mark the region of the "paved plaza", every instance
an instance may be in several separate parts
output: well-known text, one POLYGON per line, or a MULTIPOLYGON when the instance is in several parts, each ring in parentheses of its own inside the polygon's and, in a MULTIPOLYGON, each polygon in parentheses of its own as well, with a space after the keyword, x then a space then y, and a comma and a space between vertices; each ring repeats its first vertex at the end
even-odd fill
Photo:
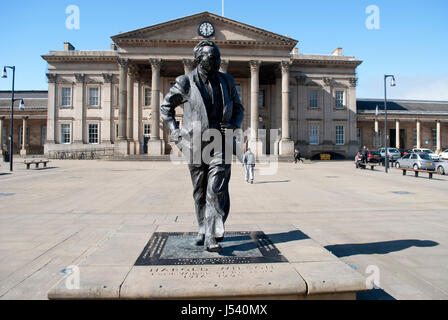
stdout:
MULTIPOLYGON (((435 175, 431 181, 425 173, 420 177, 402 176, 401 171, 394 169, 386 175, 382 166, 376 171, 355 169, 352 161, 326 161, 301 164, 279 163, 277 174, 260 176, 260 165, 256 169, 256 179, 253 185, 244 183, 244 172, 241 164, 233 164, 230 186, 231 209, 227 227, 238 230, 238 225, 293 225, 364 275, 368 266, 376 266, 379 270, 380 291, 359 298, 406 299, 448 299, 448 176, 435 175)), ((191 181, 186 166, 167 162, 85 160, 52 160, 47 169, 27 169, 17 158, 14 173, 9 174, 9 163, 0 162, 0 299, 46 299, 48 290, 63 277, 60 271, 70 265, 77 265, 106 241, 129 230, 147 227, 152 233, 154 225, 191 226, 194 231, 195 219, 191 181)), ((131 251, 135 239, 124 239, 131 251)), ((107 261, 115 258, 104 256, 107 261)))

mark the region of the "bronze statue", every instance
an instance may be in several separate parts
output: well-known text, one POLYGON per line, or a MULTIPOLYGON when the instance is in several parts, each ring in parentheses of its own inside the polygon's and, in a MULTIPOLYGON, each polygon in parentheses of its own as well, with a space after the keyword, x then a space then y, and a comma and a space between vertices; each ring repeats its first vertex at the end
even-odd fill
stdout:
POLYGON ((221 62, 219 49, 212 41, 206 40, 201 42, 192 50, 197 66, 192 72, 178 77, 160 107, 162 120, 170 132, 170 141, 175 143, 184 153, 189 155, 187 159, 193 186, 193 196, 199 229, 195 245, 203 245, 207 251, 216 252, 222 250, 219 244, 224 238, 224 224, 228 216, 230 207, 230 200, 228 186, 231 170, 231 161, 226 161, 225 135, 227 131, 240 128, 244 115, 244 110, 237 92, 234 79, 231 75, 219 72, 221 62), (208 130, 219 130, 223 141, 222 148, 217 148, 213 150, 210 161, 204 161, 202 154, 206 145, 207 138, 202 137, 199 143, 195 143, 193 139, 195 128, 200 128, 201 136, 208 130), (182 129, 178 128, 175 119, 175 108, 184 103, 184 111, 182 129), (193 161, 199 157, 200 161, 193 161))

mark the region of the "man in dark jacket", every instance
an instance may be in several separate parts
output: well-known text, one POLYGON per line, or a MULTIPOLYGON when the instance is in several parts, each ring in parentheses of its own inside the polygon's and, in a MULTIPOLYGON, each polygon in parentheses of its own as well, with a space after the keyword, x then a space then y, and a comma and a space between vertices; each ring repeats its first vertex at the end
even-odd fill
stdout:
POLYGON ((362 159, 362 163, 367 163, 368 157, 368 148, 367 150, 366 146, 364 146, 361 152, 362 159))
POLYGON ((176 83, 171 88, 160 107, 162 120, 170 132, 170 141, 175 143, 182 151, 187 159, 193 186, 193 194, 199 230, 195 245, 203 245, 207 251, 217 252, 221 250, 219 243, 224 237, 224 224, 228 216, 230 204, 228 185, 230 179, 231 165, 226 156, 225 139, 224 135, 227 130, 240 128, 244 115, 244 110, 236 89, 234 80, 231 75, 219 72, 221 62, 219 48, 211 41, 206 40, 199 43, 194 49, 193 53, 198 66, 191 72, 176 79, 176 83), (222 148, 214 149, 210 161, 204 161, 202 156, 205 146, 203 134, 210 129, 219 130, 223 141, 222 148), (182 129, 178 128, 175 119, 175 108, 184 103, 184 111, 182 129), (202 138, 198 142, 194 137, 196 131, 200 131, 202 138))

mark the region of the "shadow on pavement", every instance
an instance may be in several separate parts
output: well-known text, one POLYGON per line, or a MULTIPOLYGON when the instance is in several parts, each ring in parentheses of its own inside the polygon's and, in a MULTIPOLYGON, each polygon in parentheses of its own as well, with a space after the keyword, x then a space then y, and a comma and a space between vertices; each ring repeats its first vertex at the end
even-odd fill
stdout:
MULTIPOLYGON (((236 250, 241 251, 249 251, 257 248, 257 245, 251 239, 249 235, 245 236, 231 236, 224 238, 223 244, 223 248, 219 255, 224 256, 234 256, 233 252, 236 250), (245 240, 249 241, 247 243, 229 246, 224 245, 226 241, 228 242, 239 241, 243 241, 245 240)), ((280 243, 306 239, 310 238, 305 234, 299 230, 294 230, 294 231, 272 234, 267 234, 267 237, 271 240, 274 245, 280 243)))
POLYGON ((11 173, 7 172, 9 173, 0 173, 0 176, 7 175, 11 175, 11 173))
POLYGON ((351 244, 347 244, 329 245, 324 247, 338 257, 343 257, 361 254, 386 254, 391 252, 395 252, 407 249, 414 246, 417 247, 433 247, 439 245, 439 243, 428 240, 423 240, 409 239, 405 240, 399 240, 379 242, 367 243, 351 244))
POLYGON ((59 167, 45 167, 43 168, 35 168, 34 170, 38 171, 45 170, 57 169, 59 167))

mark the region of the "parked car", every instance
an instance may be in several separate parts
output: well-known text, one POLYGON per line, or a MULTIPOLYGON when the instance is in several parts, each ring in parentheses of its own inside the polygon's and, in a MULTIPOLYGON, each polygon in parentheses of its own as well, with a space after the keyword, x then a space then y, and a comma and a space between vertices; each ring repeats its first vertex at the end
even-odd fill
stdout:
POLYGON ((440 156, 431 150, 430 149, 420 148, 414 148, 413 151, 419 153, 425 153, 429 155, 433 160, 438 161, 440 160, 440 156))
POLYGON ((404 156, 396 161, 395 166, 397 168, 411 168, 417 170, 422 170, 435 171, 436 166, 434 161, 428 154, 424 153, 412 153, 404 156))
POLYGON ((443 175, 448 174, 448 162, 446 161, 441 161, 436 163, 436 168, 439 174, 443 175))
MULTIPOLYGON (((388 157, 391 161, 395 161, 401 157, 401 154, 399 150, 395 148, 387 148, 388 152, 388 157)), ((382 161, 385 157, 385 148, 381 148, 377 151, 380 153, 382 161)))
POLYGON ((407 150, 404 150, 401 152, 403 157, 405 155, 407 154, 414 153, 414 151, 410 149, 405 149, 407 150))
POLYGON ((369 151, 367 161, 370 162, 377 163, 381 162, 381 155, 379 151, 369 151))
POLYGON ((448 159, 448 149, 447 149, 443 151, 439 154, 439 155, 441 159, 448 159))

